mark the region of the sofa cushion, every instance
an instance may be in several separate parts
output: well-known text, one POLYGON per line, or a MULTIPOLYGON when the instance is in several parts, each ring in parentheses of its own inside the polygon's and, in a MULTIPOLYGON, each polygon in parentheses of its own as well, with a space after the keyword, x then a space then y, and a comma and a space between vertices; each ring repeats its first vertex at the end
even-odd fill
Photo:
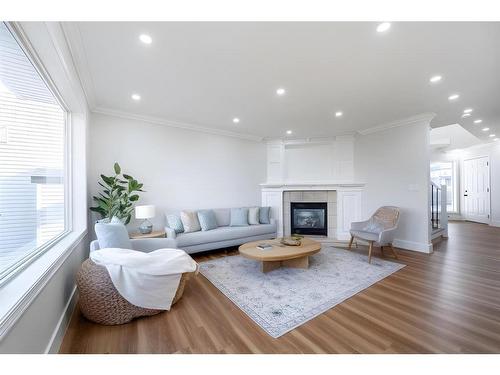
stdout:
POLYGON ((176 234, 184 232, 184 228, 181 220, 179 216, 174 214, 168 214, 166 215, 167 223, 168 227, 174 230, 176 234))
POLYGON ((230 227, 232 226, 221 227, 208 231, 201 231, 189 233, 184 233, 180 234, 176 237, 177 245, 180 248, 207 243, 216 242, 235 239, 256 236, 268 234, 272 234, 276 232, 276 226, 273 224, 264 225, 260 224, 259 225, 230 227))
POLYGON ((269 224, 270 222, 270 208, 272 207, 260 207, 259 212, 259 222, 262 224, 269 224))
POLYGON ((200 225, 196 211, 183 211, 180 213, 180 217, 184 228, 184 233, 200 231, 201 229, 200 225))
POLYGON ((248 224, 248 208, 231 208, 230 221, 230 226, 247 226, 248 224))
POLYGON ((95 223, 95 229, 96 235, 101 249, 110 248, 115 248, 132 249, 131 241, 130 241, 128 232, 124 224, 120 220, 113 218, 110 223, 95 223))
POLYGON ((230 209, 228 208, 224 208, 222 209, 213 209, 214 214, 215 214, 217 225, 219 227, 225 226, 229 226, 230 224, 230 209))
POLYGON ((198 214, 198 218, 201 228, 202 231, 212 230, 216 228, 217 228, 217 224, 215 215, 213 211, 214 210, 201 210, 196 214, 198 214))
POLYGON ((251 226, 252 225, 260 224, 259 219, 259 207, 250 207, 249 209, 248 218, 248 222, 251 226))

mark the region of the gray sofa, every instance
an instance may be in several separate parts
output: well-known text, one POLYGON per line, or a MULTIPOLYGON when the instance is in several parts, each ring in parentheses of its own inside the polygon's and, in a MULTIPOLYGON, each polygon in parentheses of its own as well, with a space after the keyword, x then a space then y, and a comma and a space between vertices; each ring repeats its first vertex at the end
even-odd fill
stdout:
POLYGON ((276 238, 277 234, 277 225, 275 219, 270 219, 270 224, 262 224, 230 227, 230 208, 226 209, 213 209, 215 214, 218 227, 212 230, 183 233, 177 233, 167 225, 165 231, 168 239, 175 239, 178 248, 184 250, 188 253, 193 253, 240 245, 248 242, 276 238))

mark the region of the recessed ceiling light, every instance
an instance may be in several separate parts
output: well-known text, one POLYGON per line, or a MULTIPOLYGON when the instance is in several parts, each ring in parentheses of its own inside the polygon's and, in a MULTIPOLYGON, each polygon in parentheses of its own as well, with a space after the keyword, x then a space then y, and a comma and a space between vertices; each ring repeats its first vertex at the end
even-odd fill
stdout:
POLYGON ((442 80, 442 76, 440 75, 436 75, 432 77, 431 77, 429 81, 432 83, 436 83, 442 80))
POLYGON ((291 135, 292 134, 292 130, 287 130, 286 133, 287 135, 291 135))
POLYGON ((277 95, 281 96, 285 94, 286 92, 287 91, 283 88, 278 88, 276 91, 277 95))
POLYGON ((469 113, 464 113, 461 117, 464 118, 469 117, 472 115, 469 113))
POLYGON ((477 124, 482 123, 482 119, 478 119, 473 121, 475 122, 473 123, 477 124))
POLYGON ((482 131, 486 131, 485 132, 489 130, 489 129, 490 128, 486 127, 482 129, 482 131))
POLYGON ((138 94, 132 94, 131 97, 133 100, 137 101, 141 100, 141 96, 138 94))
POLYGON ((150 44, 152 43, 152 39, 151 36, 150 36, 146 34, 141 34, 139 37, 140 41, 144 43, 145 44, 150 44))
POLYGON ((335 113, 335 117, 342 117, 343 116, 343 112, 342 111, 338 111, 335 113))
POLYGON ((240 122, 240 119, 236 117, 234 119, 233 117, 233 121, 232 119, 233 123, 235 123, 235 124, 240 122))
POLYGON ((492 137, 496 137, 496 134, 490 134, 489 137, 494 138, 492 137))
POLYGON ((500 139, 498 138, 494 138, 493 141, 498 141, 500 139))
POLYGON ((377 32, 381 33, 386 31, 390 29, 391 25, 391 23, 387 22, 383 22, 378 25, 376 29, 377 31, 377 32))
POLYGON ((459 98, 459 94, 452 94, 454 95, 450 95, 448 98, 449 101, 453 101, 459 98))
POLYGON ((471 114, 469 113, 473 112, 473 109, 472 108, 468 108, 464 110, 463 113, 466 114, 471 114))

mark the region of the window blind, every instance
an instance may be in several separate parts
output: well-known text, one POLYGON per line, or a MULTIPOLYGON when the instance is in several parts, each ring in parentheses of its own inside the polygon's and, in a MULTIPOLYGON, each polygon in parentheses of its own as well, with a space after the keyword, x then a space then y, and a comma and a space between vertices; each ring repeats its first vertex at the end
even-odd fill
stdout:
POLYGON ((64 185, 65 112, 34 67, 4 23, 0 23, 0 277, 8 270, 31 255, 65 230, 65 189, 64 185))

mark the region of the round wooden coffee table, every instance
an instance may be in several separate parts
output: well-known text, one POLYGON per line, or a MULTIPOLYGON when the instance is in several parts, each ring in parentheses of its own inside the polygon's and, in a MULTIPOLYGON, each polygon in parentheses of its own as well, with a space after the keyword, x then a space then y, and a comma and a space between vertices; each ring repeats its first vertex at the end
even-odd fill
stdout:
POLYGON ((280 239, 256 241, 244 244, 239 247, 239 253, 244 257, 255 260, 260 261, 262 265, 262 272, 266 273, 280 267, 305 268, 309 268, 309 256, 318 253, 321 249, 321 244, 317 241, 307 238, 302 238, 300 246, 288 246, 280 244, 280 239), (256 246, 263 243, 272 245, 272 249, 263 250, 256 246))

